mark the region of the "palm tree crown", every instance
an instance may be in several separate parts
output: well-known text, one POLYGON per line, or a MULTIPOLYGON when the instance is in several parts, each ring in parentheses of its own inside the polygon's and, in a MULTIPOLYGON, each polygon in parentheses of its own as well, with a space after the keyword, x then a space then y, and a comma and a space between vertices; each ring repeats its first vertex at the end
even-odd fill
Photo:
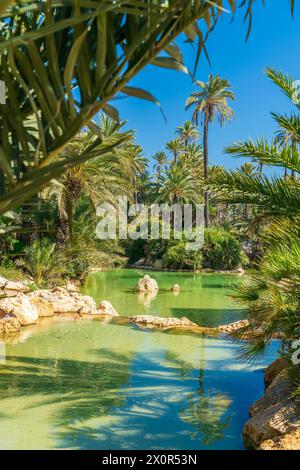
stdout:
MULTIPOLYGON (((227 119, 228 122, 235 116, 234 111, 228 105, 228 99, 235 100, 234 94, 230 88, 231 86, 228 80, 222 78, 218 75, 214 76, 210 74, 207 82, 197 81, 194 83, 201 89, 192 93, 186 101, 186 109, 192 107, 194 108, 192 120, 197 126, 199 122, 199 116, 203 127, 203 145, 204 167, 204 178, 207 183, 209 170, 208 145, 208 137, 209 125, 213 124, 217 116, 219 123, 222 127, 227 119)), ((209 223, 209 196, 208 191, 205 191, 204 206, 204 212, 205 226, 208 227, 209 223)))
POLYGON ((199 115, 203 120, 206 119, 208 123, 214 123, 216 117, 217 115, 220 125, 223 126, 226 120, 230 121, 235 115, 234 111, 230 107, 227 102, 228 99, 235 100, 234 93, 230 90, 231 86, 229 81, 220 77, 219 75, 214 76, 210 74, 207 82, 197 81, 195 83, 200 89, 200 91, 194 91, 186 101, 186 110, 194 106, 194 110, 192 118, 193 122, 197 125, 199 120, 199 115))

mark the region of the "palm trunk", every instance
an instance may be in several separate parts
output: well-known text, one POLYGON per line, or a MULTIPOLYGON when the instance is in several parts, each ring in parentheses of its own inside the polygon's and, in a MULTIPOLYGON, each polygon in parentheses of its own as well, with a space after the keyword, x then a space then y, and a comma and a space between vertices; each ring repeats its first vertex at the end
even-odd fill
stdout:
MULTIPOLYGON (((204 126, 203 141, 204 163, 204 176, 205 184, 207 184, 208 178, 208 136, 209 124, 207 116, 205 118, 204 126)), ((206 190, 204 194, 204 217, 205 227, 206 229, 209 225, 209 194, 207 190, 206 190)))

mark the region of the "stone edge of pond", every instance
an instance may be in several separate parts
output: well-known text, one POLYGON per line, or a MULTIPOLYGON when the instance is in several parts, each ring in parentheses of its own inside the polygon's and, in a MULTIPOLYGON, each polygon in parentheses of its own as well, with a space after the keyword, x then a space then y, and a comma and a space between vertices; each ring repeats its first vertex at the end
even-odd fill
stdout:
POLYGON ((265 388, 264 396, 256 401, 249 409, 249 419, 243 427, 243 436, 246 449, 253 450, 300 450, 300 406, 292 396, 292 388, 287 376, 287 371, 288 363, 284 358, 279 358, 264 370, 265 388))
POLYGON ((104 322, 108 321, 123 325, 133 325, 149 331, 154 329, 174 333, 186 333, 215 336, 227 334, 245 326, 247 319, 213 328, 199 326, 186 318, 166 318, 148 315, 128 316, 120 316, 109 302, 104 300, 97 306, 93 298, 78 292, 78 287, 69 282, 64 288, 58 287, 51 289, 40 289, 31 291, 27 283, 10 281, 0 277, 0 340, 8 341, 20 332, 21 328, 38 323, 40 319, 48 318, 68 320, 96 319, 104 322))

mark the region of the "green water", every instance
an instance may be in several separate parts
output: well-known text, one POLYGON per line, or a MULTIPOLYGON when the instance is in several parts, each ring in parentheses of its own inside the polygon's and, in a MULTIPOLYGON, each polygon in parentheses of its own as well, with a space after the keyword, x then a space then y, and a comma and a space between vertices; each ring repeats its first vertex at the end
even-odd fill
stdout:
POLYGON ((145 271, 128 269, 111 272, 95 273, 88 278, 83 291, 91 296, 98 302, 105 299, 111 302, 120 315, 133 315, 144 314, 157 315, 165 317, 180 317, 184 316, 197 323, 204 326, 214 326, 235 321, 245 317, 241 308, 231 301, 229 296, 232 291, 232 286, 239 281, 240 277, 233 275, 180 273, 176 272, 150 272, 149 274, 156 279, 160 288, 159 293, 138 294, 134 292, 134 288, 139 278, 145 276, 145 271), (181 290, 179 295, 172 293, 169 288, 176 283, 180 285, 181 290))
MULTIPOLYGON (((242 449, 241 429, 248 416, 248 406, 263 393, 262 364, 253 367, 237 362, 234 356, 238 346, 220 339, 146 331, 133 327, 105 324, 98 321, 54 322, 50 320, 35 326, 24 328, 17 344, 0 344, 0 449, 50 449, 54 448, 83 449, 242 449)), ((233 278, 228 276, 154 273, 161 287, 168 288, 171 281, 181 284, 182 290, 178 297, 164 290, 145 305, 130 289, 140 273, 132 271, 92 274, 84 288, 98 300, 105 298, 113 303, 121 314, 152 313, 171 315, 184 315, 210 325, 241 316, 242 312, 231 304, 227 297, 233 278)), ((276 342, 269 350, 268 363, 276 356, 276 342)))

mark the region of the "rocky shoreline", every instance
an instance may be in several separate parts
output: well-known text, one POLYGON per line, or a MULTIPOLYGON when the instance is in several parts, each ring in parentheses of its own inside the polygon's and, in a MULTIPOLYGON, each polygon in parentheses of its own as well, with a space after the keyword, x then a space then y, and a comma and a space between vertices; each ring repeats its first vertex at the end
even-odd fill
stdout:
POLYGON ((250 418, 245 425, 243 429, 243 435, 246 448, 258 450, 300 450, 300 406, 292 397, 291 385, 288 380, 286 369, 288 364, 285 359, 279 358, 270 365, 265 371, 265 394, 251 406, 249 412, 250 418))
MULTIPOLYGON (((141 328, 180 331, 203 335, 204 334, 215 336, 232 332, 247 325, 247 319, 214 328, 202 327, 184 317, 180 318, 166 318, 148 315, 128 316, 121 316, 108 301, 104 300, 98 306, 92 297, 78 293, 78 287, 69 282, 65 287, 58 287, 51 289, 40 289, 32 291, 27 283, 10 281, 0 277, 0 339, 7 340, 15 333, 19 332, 24 327, 35 324, 44 317, 62 318, 75 320, 85 318, 104 320, 120 324, 135 324, 141 328)), ((159 290, 155 281, 148 276, 144 276, 137 284, 136 289, 143 292, 148 292, 152 289, 159 290)))

